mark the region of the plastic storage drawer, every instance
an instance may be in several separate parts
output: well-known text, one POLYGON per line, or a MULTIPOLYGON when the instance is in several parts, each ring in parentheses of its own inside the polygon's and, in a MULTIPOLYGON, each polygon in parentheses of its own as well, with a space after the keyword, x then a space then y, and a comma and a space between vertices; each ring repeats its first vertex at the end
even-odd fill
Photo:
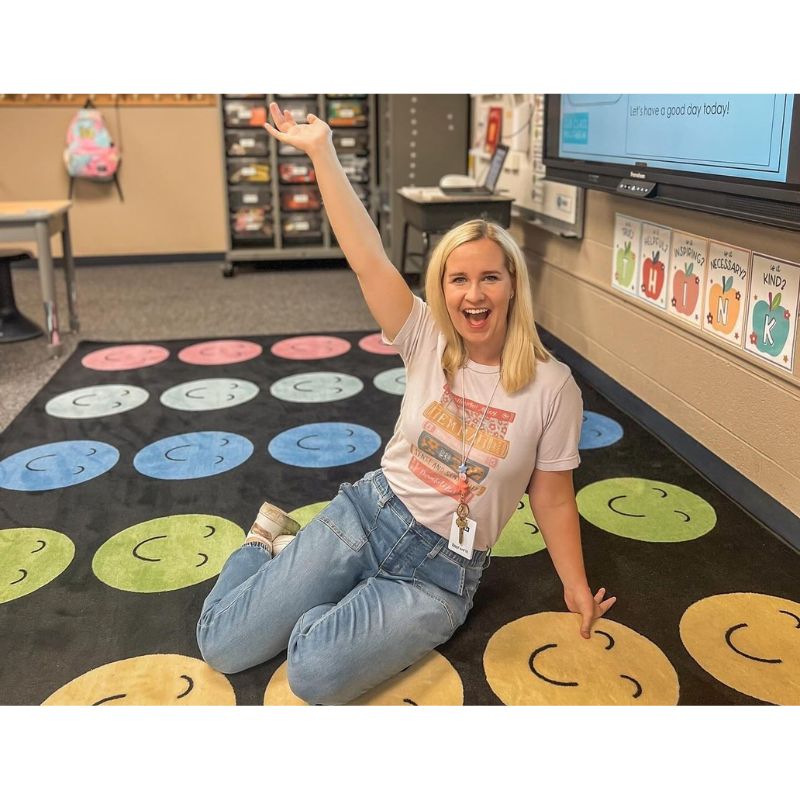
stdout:
POLYGON ((269 156, 269 135, 265 130, 256 130, 249 131, 245 130, 229 131, 225 132, 225 138, 226 152, 228 156, 269 156))
POLYGON ((283 98, 279 101, 276 101, 279 107, 282 112, 290 111, 296 123, 305 123, 307 119, 307 115, 311 113, 318 116, 318 105, 316 97, 307 99, 299 98, 290 98, 292 99, 283 98))
POLYGON ((366 131, 332 131, 333 146, 339 154, 349 154, 363 156, 367 155, 369 151, 369 133, 366 131))
POLYGON ((352 187, 357 195, 364 205, 368 206, 369 202, 370 193, 369 189, 366 185, 353 183, 352 187))
POLYGON ((229 184, 239 184, 243 183, 254 184, 266 184, 270 182, 271 175, 269 162, 264 159, 249 158, 228 159, 226 165, 228 180, 229 184))
POLYGON ((321 207, 321 196, 317 189, 309 187, 294 187, 280 190, 280 201, 281 209, 286 212, 301 211, 318 211, 321 207))
POLYGON ((351 155, 346 155, 342 154, 339 159, 343 169, 348 178, 352 182, 361 183, 365 183, 369 181, 369 162, 367 158, 351 155))
POLYGON ((254 207, 240 209, 231 215, 230 227, 232 239, 237 242, 271 241, 274 237, 273 221, 266 208, 254 207))
POLYGON ((346 99, 340 100, 327 100, 327 111, 328 123, 332 128, 337 127, 365 127, 367 124, 367 105, 364 100, 346 99))
POLYGON ((322 219, 320 214, 316 213, 287 214, 282 221, 282 234, 285 243, 309 243, 322 241, 322 219))
POLYGON ((285 161, 278 165, 279 177, 281 184, 302 184, 315 183, 316 179, 313 165, 309 159, 285 161))
POLYGON ((272 195, 271 190, 257 186, 235 186, 229 188, 229 205, 231 209, 249 206, 259 206, 269 208, 272 206, 272 195))
POLYGON ((264 100, 225 100, 223 104, 223 111, 226 127, 262 127, 267 120, 267 110, 264 100))

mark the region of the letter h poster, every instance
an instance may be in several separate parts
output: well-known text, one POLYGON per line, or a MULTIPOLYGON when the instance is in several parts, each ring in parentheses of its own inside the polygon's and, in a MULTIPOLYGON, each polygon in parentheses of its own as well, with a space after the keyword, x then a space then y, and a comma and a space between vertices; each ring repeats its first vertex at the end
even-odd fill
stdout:
POLYGON ((705 282, 705 315, 703 319, 703 330, 739 348, 744 347, 746 313, 750 268, 751 251, 740 249, 724 243, 711 241, 709 245, 708 266, 705 282))
POLYGON ((797 319, 800 308, 798 297, 800 293, 800 265, 783 261, 764 255, 754 253, 747 320, 746 350, 789 372, 793 372, 797 319))
POLYGON ((669 274, 671 234, 671 229, 662 227, 642 221, 642 229, 639 262, 639 279, 637 285, 638 296, 643 300, 665 311, 667 300, 667 278, 669 274))

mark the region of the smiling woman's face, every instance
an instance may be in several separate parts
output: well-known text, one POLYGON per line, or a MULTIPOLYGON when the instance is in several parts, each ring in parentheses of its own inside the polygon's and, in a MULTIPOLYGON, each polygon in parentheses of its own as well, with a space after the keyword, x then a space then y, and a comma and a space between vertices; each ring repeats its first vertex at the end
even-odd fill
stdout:
POLYGON ((509 305, 513 290, 513 279, 506 266, 504 253, 500 246, 490 239, 481 239, 462 244, 451 252, 447 259, 443 279, 443 293, 449 316, 456 330, 462 337, 471 358, 479 363, 498 364, 505 340, 509 305))

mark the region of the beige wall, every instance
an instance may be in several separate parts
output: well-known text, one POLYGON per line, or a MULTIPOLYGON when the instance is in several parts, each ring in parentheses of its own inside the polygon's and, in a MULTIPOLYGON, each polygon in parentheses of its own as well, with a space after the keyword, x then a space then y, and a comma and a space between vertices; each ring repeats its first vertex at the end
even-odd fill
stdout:
MULTIPOLYGON (((115 142, 123 148, 119 175, 125 201, 120 203, 114 185, 77 181, 70 219, 74 255, 83 256, 220 252, 226 250, 225 186, 220 115, 218 107, 100 107, 115 142)), ((76 108, 63 107, 0 107, 0 201, 64 199, 68 194, 68 178, 62 158, 67 128, 76 108)), ((61 255, 60 239, 53 237, 54 254, 61 255)), ((34 251, 34 243, 19 243, 34 251)))
POLYGON ((800 233, 623 198, 599 191, 587 191, 584 239, 578 242, 553 236, 532 225, 515 223, 512 231, 525 250, 531 274, 538 323, 688 433, 792 511, 800 516, 800 435, 796 429, 800 415, 800 361, 796 352, 794 376, 761 365, 753 358, 683 327, 644 303, 610 289, 615 212, 625 214, 789 260, 800 260, 800 233))

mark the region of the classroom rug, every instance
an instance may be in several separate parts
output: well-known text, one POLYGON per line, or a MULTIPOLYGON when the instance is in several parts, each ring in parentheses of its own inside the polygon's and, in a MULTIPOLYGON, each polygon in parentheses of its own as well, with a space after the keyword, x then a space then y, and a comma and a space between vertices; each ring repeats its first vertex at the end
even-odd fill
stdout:
MULTIPOLYGON (((285 654, 241 673, 223 676, 201 661, 194 628, 202 605, 227 555, 242 542, 263 499, 281 506, 304 525, 335 495, 339 486, 375 469, 396 422, 405 386, 401 358, 372 331, 204 340, 118 343, 84 341, 0 438, 0 636, 5 645, 0 667, 0 705, 299 705, 286 680, 285 654)), ((576 618, 564 606, 561 586, 525 496, 497 542, 467 622, 438 650, 356 701, 365 705, 731 705, 800 703, 800 555, 740 509, 697 472, 574 373, 583 393, 585 412, 580 444, 582 464, 574 473, 587 572, 593 590, 603 586, 618 602, 583 641, 576 618)))

